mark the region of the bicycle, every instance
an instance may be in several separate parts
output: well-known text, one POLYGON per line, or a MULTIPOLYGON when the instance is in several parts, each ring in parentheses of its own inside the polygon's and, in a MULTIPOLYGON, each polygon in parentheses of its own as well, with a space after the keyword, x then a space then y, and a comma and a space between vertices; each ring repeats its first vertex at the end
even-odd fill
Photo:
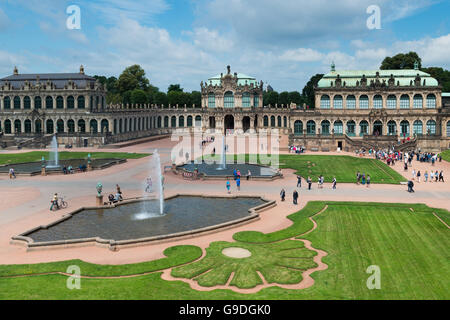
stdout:
POLYGON ((53 205, 51 209, 53 210, 51 211, 55 211, 60 209, 64 209, 68 207, 68 203, 65 201, 64 201, 63 197, 59 197, 57 201, 58 201, 58 205, 53 205))

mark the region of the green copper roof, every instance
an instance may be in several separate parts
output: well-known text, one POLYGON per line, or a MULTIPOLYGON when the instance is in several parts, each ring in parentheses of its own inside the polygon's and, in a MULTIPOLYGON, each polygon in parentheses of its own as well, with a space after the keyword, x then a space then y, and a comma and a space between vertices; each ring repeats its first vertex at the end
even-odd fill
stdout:
POLYGON ((359 83, 364 74, 367 79, 367 84, 370 85, 370 80, 375 80, 377 71, 379 73, 380 81, 386 80, 386 85, 392 74, 395 79, 395 87, 399 82, 400 86, 410 86, 410 82, 415 80, 418 73, 421 78, 421 84, 426 79, 426 86, 438 86, 438 81, 430 76, 429 74, 419 70, 411 69, 405 69, 401 70, 362 70, 348 71, 344 70, 331 72, 325 75, 318 83, 318 88, 327 88, 331 87, 331 81, 334 84, 338 74, 342 80, 342 85, 345 80, 346 87, 355 87, 358 80, 359 83))
POLYGON ((443 91, 442 96, 443 97, 450 97, 450 93, 444 93, 443 91))
MULTIPOLYGON (((252 82, 254 86, 257 86, 257 83, 256 78, 240 73, 237 74, 238 81, 238 85, 244 85, 247 83, 249 86, 252 82)), ((219 86, 221 83, 221 76, 219 75, 213 77, 208 79, 208 85, 210 84, 219 86)))

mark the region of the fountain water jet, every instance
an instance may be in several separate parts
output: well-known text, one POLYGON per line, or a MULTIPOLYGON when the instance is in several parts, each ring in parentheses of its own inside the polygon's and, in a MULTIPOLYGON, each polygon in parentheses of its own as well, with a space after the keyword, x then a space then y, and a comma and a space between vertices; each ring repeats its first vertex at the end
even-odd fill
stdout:
POLYGON ((51 144, 51 149, 49 157, 49 161, 46 167, 49 168, 55 168, 59 167, 59 160, 58 147, 58 143, 56 137, 57 136, 53 136, 51 144))
POLYGON ((225 170, 226 168, 226 148, 225 139, 225 135, 223 135, 222 138, 222 146, 221 161, 220 166, 215 170, 225 170))

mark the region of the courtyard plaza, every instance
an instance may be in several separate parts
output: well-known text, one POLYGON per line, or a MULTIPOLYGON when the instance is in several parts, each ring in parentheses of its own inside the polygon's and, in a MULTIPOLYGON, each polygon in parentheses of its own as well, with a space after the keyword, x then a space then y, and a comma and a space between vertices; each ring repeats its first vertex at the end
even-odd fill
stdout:
MULTIPOLYGON (((11 181, 7 176, 0 176, 0 227, 3 231, 0 235, 0 264, 23 264, 80 259, 84 261, 99 264, 112 264, 116 265, 142 262, 163 258, 163 251, 170 247, 180 245, 196 245, 204 250, 214 241, 233 241, 232 235, 241 231, 257 231, 269 233, 287 228, 293 223, 285 217, 303 208, 309 201, 342 201, 404 203, 422 203, 432 207, 450 210, 450 183, 447 175, 450 171, 450 163, 445 161, 437 162, 432 168, 431 164, 414 161, 407 172, 403 172, 403 164, 399 161, 392 167, 407 179, 411 179, 411 170, 444 170, 445 183, 415 183, 415 193, 409 194, 405 185, 381 184, 372 184, 370 188, 352 183, 338 183, 336 191, 331 188, 331 183, 325 183, 323 190, 317 188, 317 177, 313 177, 313 188, 308 192, 306 182, 303 178, 302 188, 296 188, 297 177, 293 169, 282 169, 284 178, 271 181, 247 181, 242 178, 241 191, 237 191, 236 185, 232 179, 231 195, 241 195, 262 196, 267 199, 278 201, 275 207, 261 213, 259 220, 243 225, 209 234, 201 234, 189 239, 176 239, 166 242, 121 249, 115 252, 95 246, 79 247, 27 252, 25 248, 10 244, 11 237, 37 226, 48 224, 79 207, 95 205, 95 187, 99 181, 103 183, 103 194, 114 193, 116 183, 120 185, 125 198, 141 197, 140 182, 146 180, 148 157, 134 160, 102 170, 70 175, 62 175, 22 177, 11 181), (49 211, 50 200, 55 191, 70 203, 67 209, 54 212, 49 211), (300 194, 298 205, 292 205, 292 194, 295 188, 300 194), (286 191, 286 202, 280 202, 279 192, 283 187, 286 191)), ((222 196, 226 194, 225 181, 187 181, 169 171, 164 174, 165 178, 165 197, 177 194, 215 195, 222 196)), ((161 156, 162 166, 171 166, 170 153, 176 142, 165 139, 123 148, 119 152, 151 153, 157 148, 161 156)), ((312 152, 305 155, 344 155, 355 156, 351 153, 339 152, 312 152)), ((80 148, 73 151, 95 152, 99 150, 92 148, 80 148)), ((102 149, 102 151, 117 152, 117 149, 102 149)), ((294 155, 300 157, 304 155, 294 155)))

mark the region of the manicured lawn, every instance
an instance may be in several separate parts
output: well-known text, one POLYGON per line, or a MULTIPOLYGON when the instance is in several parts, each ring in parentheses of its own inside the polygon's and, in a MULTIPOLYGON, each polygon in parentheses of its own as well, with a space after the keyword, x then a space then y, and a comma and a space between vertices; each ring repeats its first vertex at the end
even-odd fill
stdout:
MULTIPOLYGON (((327 209, 315 218, 319 228, 306 236, 315 248, 325 250, 329 254, 322 260, 330 267, 326 270, 314 273, 315 284, 306 290, 288 290, 275 287, 264 289, 257 293, 248 295, 235 293, 229 290, 216 290, 209 292, 202 292, 191 289, 188 284, 178 281, 174 282, 161 280, 159 273, 132 278, 112 279, 81 279, 81 290, 67 290, 66 285, 67 276, 58 275, 41 275, 17 278, 1 278, 6 275, 35 273, 53 270, 65 271, 65 267, 75 261, 61 263, 20 266, 2 266, 0 270, 0 299, 200 299, 450 299, 450 230, 431 213, 436 212, 443 220, 449 221, 450 213, 444 210, 433 209, 421 204, 392 204, 336 202, 310 202, 307 207, 289 217, 294 222, 291 227, 268 235, 252 232, 242 232, 234 235, 238 242, 216 242, 211 244, 205 257, 192 263, 188 263, 172 270, 174 275, 196 279, 203 285, 222 284, 230 273, 236 271, 231 284, 242 287, 250 287, 259 282, 252 270, 265 271, 269 280, 272 275, 274 282, 296 282, 300 278, 294 273, 285 273, 282 267, 285 259, 300 260, 303 256, 307 262, 311 255, 301 247, 302 243, 287 239, 309 230, 313 224, 307 219, 328 205, 327 209), (239 262, 229 263, 220 253, 223 248, 231 246, 246 248, 255 253, 251 258, 243 259, 239 262), (381 271, 381 290, 369 290, 365 284, 370 275, 365 272, 370 265, 379 266, 381 271), (212 274, 207 273, 196 278, 206 268, 213 268, 212 274)), ((138 273, 159 270, 164 267, 175 266, 197 259, 201 253, 189 245, 167 252, 166 262, 118 266, 101 266, 82 264, 81 269, 83 274, 98 275, 113 275, 138 273)))
MULTIPOLYGON (((15 163, 34 162, 41 161, 43 156, 47 161, 49 158, 49 151, 31 151, 33 152, 19 153, 0 153, 0 165, 15 163)), ((128 153, 124 152, 90 152, 92 159, 109 159, 113 158, 122 159, 137 159, 148 156, 149 154, 128 153)), ((59 160, 78 159, 87 159, 89 152, 78 152, 61 151, 59 154, 59 160)))
MULTIPOLYGON (((289 155, 283 154, 279 156, 279 167, 293 169, 304 178, 310 176, 313 182, 317 182, 318 176, 323 175, 326 182, 331 182, 335 176, 338 183, 355 183, 357 170, 362 174, 370 175, 371 179, 371 183, 380 184, 396 184, 407 181, 404 177, 381 161, 373 159, 363 158, 358 158, 349 156, 327 155, 289 155)), ((245 161, 257 162, 264 164, 264 161, 255 156, 245 155, 245 161)), ((220 155, 216 155, 215 161, 220 159, 220 155)), ((232 156, 226 159, 233 160, 232 156)), ((213 157, 205 157, 205 159, 210 159, 213 157)), ((272 159, 268 155, 266 159, 272 159)), ((269 165, 275 165, 278 163, 272 163, 269 165)), ((238 156, 234 156, 235 161, 238 156)))
POLYGON ((443 151, 441 154, 443 159, 446 161, 450 162, 450 148, 449 150, 443 151))

